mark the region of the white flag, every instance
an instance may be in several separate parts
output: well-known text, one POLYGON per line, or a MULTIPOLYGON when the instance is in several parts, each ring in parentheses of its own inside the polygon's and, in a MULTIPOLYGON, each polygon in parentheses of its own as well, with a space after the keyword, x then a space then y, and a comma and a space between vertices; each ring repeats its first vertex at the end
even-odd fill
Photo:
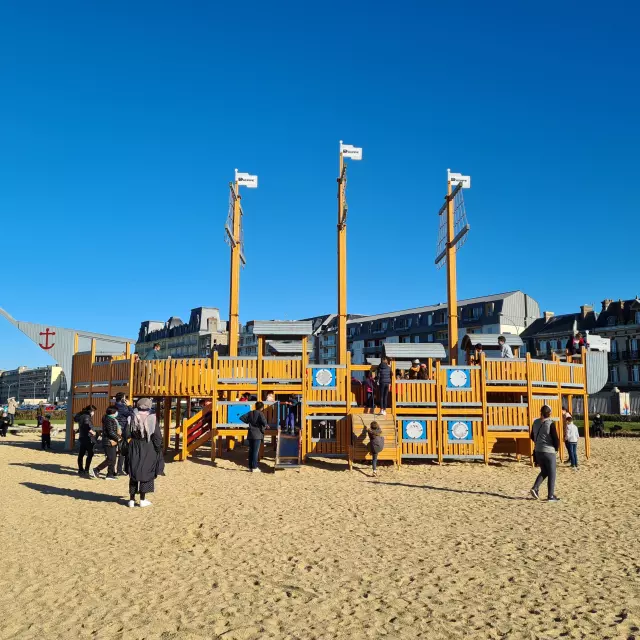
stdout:
POLYGON ((470 176, 465 176, 459 173, 453 173, 449 171, 448 174, 448 178, 452 185, 452 186, 456 186, 460 183, 462 183, 462 188, 470 188, 471 184, 471 180, 470 176))
POLYGON ((351 145, 347 145, 340 142, 340 150, 343 155, 343 157, 352 159, 353 160, 362 160, 362 149, 351 145))
POLYGON ((258 176, 245 173, 241 173, 236 170, 235 179, 239 186, 244 186, 250 188, 258 188, 258 176))

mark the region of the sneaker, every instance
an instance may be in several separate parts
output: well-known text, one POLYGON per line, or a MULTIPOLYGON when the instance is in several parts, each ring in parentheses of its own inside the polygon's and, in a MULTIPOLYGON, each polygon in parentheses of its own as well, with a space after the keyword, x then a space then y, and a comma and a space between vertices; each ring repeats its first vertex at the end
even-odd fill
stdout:
POLYGON ((380 415, 385 416, 386 416, 386 410, 382 410, 380 413, 380 415))
POLYGON ((133 500, 129 500, 128 503, 128 507, 130 508, 134 508, 135 506, 135 501, 133 500))
POLYGON ((254 473, 262 473, 258 467, 254 468, 256 469, 252 469, 250 470, 254 473))
POLYGON ((573 466, 572 469, 573 471, 577 472, 578 470, 578 466, 573 466))
POLYGON ((557 496, 553 495, 554 496, 549 497, 547 501, 552 503, 559 502, 560 500, 557 496))
POLYGON ((106 480, 115 480, 117 479, 116 476, 111 476, 107 475, 105 479, 106 480))
POLYGON ((537 489, 533 488, 531 488, 530 491, 531 496, 535 499, 539 499, 539 494, 537 489))
POLYGON ((95 471, 97 470, 94 468, 92 469, 91 469, 87 472, 90 477, 93 478, 99 478, 100 476, 99 471, 95 471))
POLYGON ((145 500, 140 500, 139 506, 142 507, 148 507, 152 506, 152 504, 149 500, 143 499, 145 500))
POLYGON ((373 473, 372 471, 373 477, 377 477, 377 471, 373 471, 373 473))

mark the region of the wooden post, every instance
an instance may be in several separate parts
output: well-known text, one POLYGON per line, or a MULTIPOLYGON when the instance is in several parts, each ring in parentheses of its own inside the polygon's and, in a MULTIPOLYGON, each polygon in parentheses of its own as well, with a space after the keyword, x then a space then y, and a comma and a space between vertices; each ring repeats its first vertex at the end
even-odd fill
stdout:
MULTIPOLYGON (((527 393, 527 412, 529 429, 529 433, 531 433, 533 422, 535 418, 532 414, 533 390, 532 377, 531 356, 528 352, 525 357, 526 361, 526 371, 527 393)), ((529 446, 531 466, 534 466, 533 457, 534 444, 529 437, 529 446)))
POLYGON ((347 318, 347 232, 344 205, 346 182, 344 159, 342 151, 342 140, 340 143, 339 166, 338 189, 337 246, 338 268, 338 329, 337 333, 338 345, 337 350, 338 364, 345 365, 347 361, 347 331, 346 326, 347 318))
POLYGON ((240 268, 241 264, 240 255, 241 246, 240 242, 241 230, 241 224, 239 184, 236 179, 235 183, 230 183, 230 188, 234 196, 233 236, 231 244, 230 287, 229 318, 229 339, 228 352, 230 356, 238 356, 239 323, 239 298, 240 268))
POLYGON ((444 442, 445 431, 444 427, 442 411, 442 391, 441 368, 440 360, 436 360, 436 412, 438 438, 437 447, 438 463, 442 464, 443 460, 444 442))
POLYGON ((301 429, 302 459, 304 461, 310 449, 310 429, 307 428, 307 421, 306 416, 307 412, 308 392, 308 373, 307 369, 308 365, 307 340, 307 336, 303 336, 302 341, 301 370, 302 381, 301 386, 302 397, 301 402, 300 429, 301 429))
POLYGON ((484 447, 484 460, 485 464, 489 464, 488 421, 487 392, 486 387, 485 358, 484 351, 482 352, 480 358, 480 377, 481 391, 482 413, 482 428, 484 447))
POLYGON ((79 339, 77 331, 74 335, 74 341, 72 363, 71 379, 68 383, 67 406, 66 431, 65 437, 67 448, 70 452, 74 449, 75 443, 75 435, 73 417, 74 412, 73 401, 75 396, 74 389, 75 376, 74 371, 75 356, 78 351, 78 345, 79 339))
POLYGON ((168 450, 170 442, 171 413, 172 398, 164 398, 164 434, 163 451, 165 452, 168 450))
POLYGON ((263 335, 258 336, 257 355, 257 394, 258 400, 262 401, 263 399, 262 393, 263 363, 265 341, 263 335))
POLYGON ((219 365, 218 356, 219 358, 217 350, 213 355, 212 390, 211 421, 211 461, 215 463, 216 457, 216 445, 215 436, 217 424, 218 390, 217 392, 218 382, 218 367, 219 365))
POLYGON ((450 178, 449 176, 447 190, 447 242, 446 246, 447 276, 448 314, 448 323, 449 363, 454 366, 457 362, 458 342, 458 318, 457 297, 456 248, 453 242, 455 236, 454 213, 454 202, 451 196, 452 192, 452 187, 450 178))
POLYGON ((182 420, 182 409, 181 405, 182 401, 182 397, 177 397, 176 402, 176 422, 174 432, 174 447, 176 454, 179 449, 179 433, 182 420))

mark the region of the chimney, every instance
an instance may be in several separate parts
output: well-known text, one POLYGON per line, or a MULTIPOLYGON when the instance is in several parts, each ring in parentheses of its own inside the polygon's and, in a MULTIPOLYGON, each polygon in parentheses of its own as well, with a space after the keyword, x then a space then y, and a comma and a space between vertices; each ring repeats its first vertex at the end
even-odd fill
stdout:
POLYGON ((610 305, 613 301, 612 299, 606 299, 602 301, 602 310, 603 312, 607 311, 610 305))
POLYGON ((546 323, 554 316, 554 312, 549 311, 545 311, 544 314, 545 323, 546 323))
POLYGON ((581 312, 581 316, 584 320, 588 314, 593 312, 593 306, 591 305, 582 305, 580 308, 581 312))

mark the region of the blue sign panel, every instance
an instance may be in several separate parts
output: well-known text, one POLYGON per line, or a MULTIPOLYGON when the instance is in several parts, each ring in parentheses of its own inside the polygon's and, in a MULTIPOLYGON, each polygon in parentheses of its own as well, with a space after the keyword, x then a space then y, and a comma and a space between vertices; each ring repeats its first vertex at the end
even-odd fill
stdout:
POLYGON ((420 441, 424 442, 428 440, 427 435, 426 420, 403 420, 402 433, 403 440, 408 441, 420 441))
POLYGON ((336 369, 333 367, 312 367, 312 388, 325 388, 330 389, 336 387, 336 369))
POLYGON ((470 370, 461 368, 459 369, 447 369, 447 390, 471 390, 471 381, 470 370))
POLYGON ((227 420, 228 424, 235 424, 244 425, 239 417, 251 411, 251 404, 239 404, 235 405, 228 405, 227 412, 227 420))
POLYGON ((473 442, 473 435, 472 422, 463 420, 447 420, 447 428, 448 440, 450 444, 463 443, 469 443, 473 442))

